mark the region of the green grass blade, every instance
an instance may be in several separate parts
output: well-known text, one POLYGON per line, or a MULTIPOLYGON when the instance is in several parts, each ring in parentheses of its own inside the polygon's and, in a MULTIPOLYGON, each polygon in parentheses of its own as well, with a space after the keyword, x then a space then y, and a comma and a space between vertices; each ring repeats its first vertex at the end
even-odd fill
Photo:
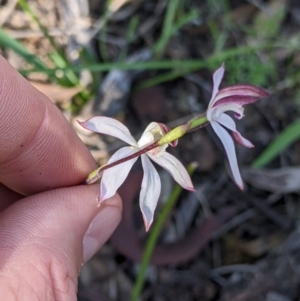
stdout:
POLYGON ((261 154, 256 158, 252 164, 252 167, 256 168, 260 168, 263 167, 273 160, 276 157, 293 143, 298 140, 300 139, 300 119, 297 119, 296 121, 291 124, 277 136, 261 154))
MULTIPOLYGON (((75 73, 72 71, 67 71, 65 72, 64 73, 64 78, 60 78, 59 80, 61 85, 62 84, 68 86, 75 86, 79 85, 79 80, 75 73)), ((58 52, 52 52, 54 53, 50 53, 49 56, 58 68, 65 68, 69 66, 69 65, 64 59, 58 52)))
POLYGON ((134 16, 130 18, 129 23, 125 37, 126 43, 122 49, 121 50, 118 61, 120 62, 125 61, 125 59, 128 53, 128 48, 131 42, 135 40, 134 39, 136 35, 139 22, 138 18, 135 16, 134 16))
MULTIPOLYGON (((251 46, 243 46, 230 49, 219 54, 214 55, 204 60, 184 60, 186 61, 178 60, 166 60, 146 62, 141 62, 129 63, 125 62, 109 63, 105 63, 81 66, 69 66, 65 68, 55 68, 47 70, 47 74, 54 74, 58 71, 61 72, 69 71, 78 72, 82 70, 88 70, 92 72, 102 72, 109 71, 113 69, 126 70, 138 70, 142 69, 149 70, 159 70, 177 68, 183 70, 183 72, 178 72, 178 76, 185 74, 203 67, 208 67, 215 68, 222 62, 230 57, 234 57, 238 54, 246 53, 250 53, 257 50, 261 50, 269 48, 270 46, 266 44, 251 46)), ((25 70, 20 70, 24 74, 28 74, 43 71, 36 68, 37 69, 25 70)))
MULTIPOLYGON (((69 71, 78 72, 82 70, 87 70, 93 72, 106 72, 114 69, 125 70, 139 70, 143 69, 148 70, 159 70, 177 68, 184 68, 187 74, 189 69, 194 68, 198 66, 202 66, 204 61, 200 60, 188 60, 184 61, 178 60, 174 61, 168 60, 160 60, 162 61, 138 62, 131 63, 125 62, 120 62, 104 63, 88 65, 76 66, 69 66, 61 68, 53 68, 47 70, 47 74, 54 74, 58 71, 59 72, 64 72, 69 71)), ((44 71, 37 68, 29 70, 21 70, 22 74, 27 74, 39 72, 44 71)))
POLYGON ((163 51, 166 46, 167 43, 173 32, 173 25, 175 18, 176 12, 180 3, 180 0, 168 0, 168 5, 163 25, 162 32, 158 40, 153 47, 153 53, 158 54, 159 54, 163 51))
POLYGON ((31 64, 42 71, 42 72, 48 69, 46 65, 38 58, 27 50, 22 43, 21 43, 15 39, 9 36, 4 30, 0 29, 0 47, 11 49, 13 51, 24 59, 29 63, 31 64))
POLYGON ((177 23, 173 25, 171 30, 170 33, 170 37, 172 36, 182 27, 188 23, 192 22, 194 20, 199 17, 199 11, 196 9, 192 9, 191 11, 179 19, 177 23))
POLYGON ((38 67, 30 70, 19 70, 24 75, 42 72, 47 74, 54 75, 58 72, 63 72, 64 73, 68 71, 79 72, 83 70, 87 70, 91 72, 106 72, 114 69, 125 70, 156 70, 173 69, 172 71, 166 72, 148 80, 142 82, 138 87, 139 90, 142 87, 147 87, 172 80, 194 71, 204 68, 211 68, 212 70, 224 61, 237 55, 242 54, 251 53, 258 50, 267 50, 272 46, 267 43, 263 43, 252 46, 243 46, 232 48, 212 56, 203 60, 189 60, 181 61, 183 60, 172 61, 168 60, 144 62, 137 62, 133 63, 123 62, 109 63, 93 64, 89 64, 78 66, 68 66, 64 68, 56 68, 44 70, 38 67))

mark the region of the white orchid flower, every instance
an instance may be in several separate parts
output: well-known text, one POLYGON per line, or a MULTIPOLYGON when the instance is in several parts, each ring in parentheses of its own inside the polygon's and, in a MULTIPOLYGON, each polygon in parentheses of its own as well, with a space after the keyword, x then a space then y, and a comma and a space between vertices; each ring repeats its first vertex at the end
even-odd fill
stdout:
MULTIPOLYGON (((164 125, 160 123, 153 122, 148 125, 138 142, 133 137, 130 133, 127 127, 115 119, 101 116, 102 117, 94 117, 84 122, 79 123, 88 130, 116 137, 131 145, 122 148, 113 154, 107 163, 107 165, 124 158, 123 162, 107 169, 103 173, 100 185, 100 202, 101 202, 113 196, 124 181, 133 165, 140 156, 131 156, 154 142, 168 132, 168 128, 164 125)), ((149 159, 151 159, 170 173, 176 182, 184 188, 188 190, 194 191, 192 182, 188 173, 180 161, 170 154, 165 151, 169 144, 164 144, 146 152, 140 155, 144 172, 140 194, 140 207, 143 217, 146 229, 149 229, 153 221, 154 213, 161 190, 161 182, 157 171, 149 159)))
POLYGON ((222 66, 214 72, 213 79, 213 93, 206 113, 208 122, 209 121, 213 129, 220 139, 225 149, 228 159, 234 181, 241 190, 245 187, 239 171, 235 149, 234 142, 232 138, 224 128, 230 130, 235 141, 245 147, 250 148, 255 147, 250 141, 246 139, 238 132, 234 120, 228 115, 224 113, 227 111, 232 111, 237 119, 241 119, 243 116, 243 105, 249 104, 257 101, 259 98, 268 96, 267 92, 257 87, 250 85, 235 85, 219 90, 219 86, 222 80, 225 69, 223 63, 222 66))

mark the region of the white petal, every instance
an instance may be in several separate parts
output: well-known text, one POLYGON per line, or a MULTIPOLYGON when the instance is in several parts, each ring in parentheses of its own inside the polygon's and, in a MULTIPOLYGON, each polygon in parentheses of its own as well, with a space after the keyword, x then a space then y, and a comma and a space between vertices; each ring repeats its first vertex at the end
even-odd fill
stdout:
POLYGON ((142 135, 143 135, 148 132, 152 132, 150 133, 156 132, 160 134, 161 136, 162 134, 162 129, 159 123, 155 122, 151 122, 146 128, 143 133, 142 135))
POLYGON ((166 152, 159 154, 161 155, 155 156, 153 155, 148 152, 147 155, 155 162, 161 166, 169 172, 172 176, 176 182, 184 188, 188 190, 194 191, 194 188, 190 177, 187 171, 180 161, 177 158, 170 154, 166 152))
MULTIPOLYGON (((148 145, 159 139, 163 136, 170 132, 171 130, 169 127, 162 123, 152 122, 147 127, 143 133, 140 140, 139 139, 138 144, 141 147, 145 147, 148 143, 148 145)), ((174 147, 178 144, 178 139, 175 140, 168 143, 169 146, 170 144, 173 148, 174 147)), ((182 125, 184 131, 186 127, 188 126, 186 125, 182 125)))
POLYGON ((233 132, 233 135, 236 141, 243 146, 249 148, 253 148, 254 146, 249 140, 245 138, 237 131, 235 122, 234 121, 231 117, 226 114, 222 113, 224 114, 221 114, 217 121, 219 123, 233 132))
POLYGON ((219 68, 214 72, 213 77, 213 91, 211 99, 209 105, 209 107, 212 107, 215 101, 214 99, 219 90, 219 86, 222 80, 224 73, 225 70, 224 63, 223 63, 220 68, 219 68))
POLYGON ((158 173, 153 165, 146 155, 141 155, 142 163, 144 172, 141 189, 140 196, 140 208, 142 213, 146 231, 148 231, 153 221, 154 212, 158 201, 161 189, 161 182, 158 173))
POLYGON ((154 142, 154 137, 152 133, 150 132, 144 132, 140 139, 139 139, 137 143, 140 148, 146 147, 147 146, 154 142))
POLYGON ((217 134, 221 141, 225 149, 229 162, 229 163, 235 183, 237 184, 240 189, 244 188, 243 180, 242 180, 238 166, 236 154, 233 140, 227 131, 220 125, 216 122, 212 120, 211 124, 216 134, 217 134))
POLYGON ((139 141, 138 142, 139 147, 144 147, 152 143, 156 140, 160 138, 161 136, 167 132, 167 127, 163 124, 155 122, 151 122, 146 128, 143 133, 139 141))
MULTIPOLYGON (((105 200, 113 196, 121 185, 125 180, 132 166, 136 161, 139 157, 135 157, 135 158, 128 160, 104 171, 103 174, 100 185, 100 203, 105 200)), ((112 163, 120 159, 131 155, 138 151, 138 149, 133 147, 123 147, 113 154, 113 155, 107 163, 108 164, 112 163)))
POLYGON ((130 133, 127 127, 120 122, 115 119, 107 117, 101 116, 96 116, 98 117, 93 117, 89 119, 84 122, 80 122, 78 121, 80 125, 89 130, 103 134, 109 135, 117 138, 131 145, 136 146, 137 146, 137 143, 130 133))
POLYGON ((241 119, 244 115, 243 114, 244 110, 243 107, 237 104, 233 104, 233 103, 231 104, 225 104, 225 105, 212 108, 209 108, 207 111, 207 117, 209 121, 218 121, 219 117, 225 112, 230 111, 234 112, 235 116, 239 118, 237 119, 241 119))
POLYGON ((207 111, 206 112, 206 116, 208 121, 211 122, 213 120, 214 114, 215 109, 213 108, 208 107, 207 111))
POLYGON ((265 97, 269 95, 267 92, 260 88, 256 87, 252 85, 244 84, 236 84, 238 85, 233 85, 222 89, 219 91, 215 97, 214 102, 215 106, 217 105, 221 105, 225 103, 236 103, 242 105, 250 104, 251 103, 255 102, 260 98, 265 97), (220 104, 216 104, 218 103, 220 99, 220 104))

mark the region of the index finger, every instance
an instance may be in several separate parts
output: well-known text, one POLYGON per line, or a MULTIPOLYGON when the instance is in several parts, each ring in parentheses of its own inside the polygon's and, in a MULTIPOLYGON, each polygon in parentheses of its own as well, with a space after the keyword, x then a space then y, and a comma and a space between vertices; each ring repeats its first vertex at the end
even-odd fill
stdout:
POLYGON ((96 164, 88 150, 78 137, 56 106, 44 95, 37 90, 30 84, 15 70, 8 63, 4 58, 0 56, 0 171, 0 182, 16 192, 26 195, 35 193, 55 188, 69 186, 81 183, 90 171, 96 168, 96 164))

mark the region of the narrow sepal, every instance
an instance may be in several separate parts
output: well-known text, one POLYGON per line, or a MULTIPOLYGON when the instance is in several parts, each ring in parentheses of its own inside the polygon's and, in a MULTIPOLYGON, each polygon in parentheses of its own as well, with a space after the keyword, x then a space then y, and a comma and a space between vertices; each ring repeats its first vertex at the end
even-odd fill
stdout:
POLYGON ((234 121, 229 115, 222 113, 224 114, 221 114, 217 121, 218 123, 222 125, 228 129, 232 131, 232 134, 236 142, 243 146, 247 148, 253 148, 254 146, 249 140, 245 138, 237 131, 235 122, 234 121))
POLYGON ((136 146, 137 146, 137 143, 130 133, 127 127, 117 120, 112 118, 101 116, 96 116, 98 117, 93 117, 83 122, 78 121, 79 124, 85 128, 91 131, 97 132, 103 134, 109 135, 117 138, 131 145, 136 146))
POLYGON ((224 75, 225 69, 224 63, 222 63, 222 65, 214 72, 213 77, 213 91, 212 96, 210 101, 210 105, 213 105, 215 97, 219 90, 219 86, 222 80, 224 75))
POLYGON ((242 180, 238 166, 235 148, 234 143, 232 138, 226 130, 220 125, 216 122, 212 120, 211 124, 216 134, 217 134, 221 141, 224 147, 229 163, 230 168, 232 173, 233 179, 237 185, 242 191, 244 187, 244 185, 243 180, 242 180))
POLYGON ((187 171, 180 161, 175 157, 167 152, 163 152, 160 156, 154 156, 150 154, 147 155, 155 162, 165 169, 171 174, 175 181, 185 189, 192 191, 194 191, 194 187, 191 179, 187 171))
MULTIPOLYGON (((131 168, 138 158, 139 157, 134 158, 126 161, 108 169, 103 172, 103 174, 100 185, 100 203, 105 200, 113 196, 121 185, 125 180, 131 168)), ((113 155, 107 163, 110 164, 118 160, 129 156, 136 152, 138 148, 128 147, 123 147, 113 154, 113 155)))
POLYGON ((145 226, 147 232, 153 222, 154 212, 156 208, 160 193, 161 189, 161 182, 158 173, 146 155, 142 155, 141 157, 143 169, 144 173, 141 187, 140 198, 140 206, 145 226))

